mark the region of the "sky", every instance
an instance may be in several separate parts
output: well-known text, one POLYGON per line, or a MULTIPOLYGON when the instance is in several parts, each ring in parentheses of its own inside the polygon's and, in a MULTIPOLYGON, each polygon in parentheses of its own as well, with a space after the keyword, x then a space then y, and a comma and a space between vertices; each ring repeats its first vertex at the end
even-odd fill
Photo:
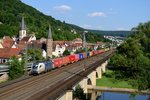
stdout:
POLYGON ((58 20, 64 21, 68 23, 74 24, 84 28, 90 29, 103 30, 130 30, 134 27, 138 25, 139 23, 143 23, 149 21, 150 21, 150 11, 149 13, 150 7, 150 0, 21 0, 22 2, 35 8, 41 12, 45 14, 53 17, 58 20))

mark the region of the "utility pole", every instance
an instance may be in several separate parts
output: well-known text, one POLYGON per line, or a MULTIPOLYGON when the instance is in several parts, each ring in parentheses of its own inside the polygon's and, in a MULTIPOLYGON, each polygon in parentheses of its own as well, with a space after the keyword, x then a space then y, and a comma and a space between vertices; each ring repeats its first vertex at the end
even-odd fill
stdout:
MULTIPOLYGON (((85 34, 89 32, 88 31, 84 31, 83 34, 83 46, 85 50, 85 51, 87 55, 87 46, 85 34)), ((84 67, 83 71, 87 70, 86 69, 86 59, 84 59, 84 67)))
POLYGON ((27 55, 28 51, 28 44, 26 42, 27 47, 26 45, 25 51, 25 55, 24 62, 25 60, 24 64, 25 74, 27 74, 27 67, 28 57, 28 53, 27 55))

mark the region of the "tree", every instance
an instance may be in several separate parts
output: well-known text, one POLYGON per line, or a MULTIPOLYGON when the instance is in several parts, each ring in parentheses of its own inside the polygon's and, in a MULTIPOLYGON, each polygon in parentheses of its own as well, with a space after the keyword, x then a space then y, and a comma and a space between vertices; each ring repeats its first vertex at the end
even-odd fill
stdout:
MULTIPOLYGON (((7 35, 12 36, 17 35, 20 27, 20 23, 21 21, 22 15, 24 15, 27 28, 27 33, 33 32, 37 33, 35 34, 37 38, 38 39, 42 37, 48 38, 47 37, 48 35, 46 34, 48 29, 49 24, 51 25, 52 31, 53 40, 72 40, 80 37, 80 33, 84 31, 84 29, 78 26, 70 24, 65 23, 55 19, 50 16, 45 15, 34 8, 25 4, 20 0, 0 0, 0 37, 2 37, 7 35), (71 32, 71 30, 75 30, 77 33, 75 34, 71 32)), ((94 33, 89 36, 88 36, 87 40, 92 42, 96 42, 102 40, 102 41, 105 40, 100 34, 95 34, 94 33)))
POLYGON ((63 57, 64 56, 70 55, 70 52, 67 50, 66 49, 63 53, 63 57))
POLYGON ((137 89, 143 90, 150 89, 150 71, 149 73, 150 67, 150 56, 149 58, 150 50, 150 22, 146 23, 142 23, 140 24, 136 27, 132 29, 134 33, 126 40, 124 44, 123 44, 117 48, 117 53, 111 59, 110 64, 111 64, 116 67, 114 67, 116 75, 117 78, 122 79, 127 79, 125 80, 131 79, 133 80, 131 84, 131 85, 136 86, 139 88, 137 89))
POLYGON ((23 75, 24 73, 24 61, 22 60, 23 61, 19 61, 16 57, 12 57, 10 61, 9 74, 8 74, 10 79, 15 79, 23 75))
POLYGON ((80 85, 77 85, 75 88, 75 90, 73 90, 73 96, 74 100, 75 98, 79 100, 86 100, 86 95, 84 94, 84 90, 82 89, 80 85))
POLYGON ((39 49, 28 49, 28 60, 33 61, 38 60, 42 60, 43 59, 42 55, 42 51, 39 49))

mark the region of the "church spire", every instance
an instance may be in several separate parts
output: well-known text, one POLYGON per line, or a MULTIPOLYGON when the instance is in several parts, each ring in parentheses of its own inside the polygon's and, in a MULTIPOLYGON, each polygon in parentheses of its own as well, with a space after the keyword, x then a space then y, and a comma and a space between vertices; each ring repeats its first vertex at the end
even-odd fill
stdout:
POLYGON ((26 30, 26 24, 25 26, 24 16, 22 16, 21 29, 22 30, 26 30))
POLYGON ((25 26, 24 16, 22 16, 21 26, 21 30, 26 30, 26 24, 25 26))
POLYGON ((19 40, 24 39, 22 38, 26 37, 26 27, 24 19, 24 16, 22 16, 22 18, 21 27, 19 28, 21 28, 19 32, 19 40))
POLYGON ((52 39, 52 34, 50 24, 49 26, 48 37, 48 39, 52 39))

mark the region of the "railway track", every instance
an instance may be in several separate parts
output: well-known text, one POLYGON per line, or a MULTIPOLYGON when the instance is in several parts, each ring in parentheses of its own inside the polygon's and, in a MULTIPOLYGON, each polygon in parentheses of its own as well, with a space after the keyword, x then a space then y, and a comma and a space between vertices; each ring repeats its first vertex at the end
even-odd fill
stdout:
POLYGON ((54 86, 55 87, 50 87, 46 89, 43 91, 39 92, 39 93, 34 95, 29 98, 29 99, 34 100, 40 99, 41 100, 41 99, 48 100, 54 100, 58 98, 60 95, 61 97, 61 94, 65 93, 66 90, 71 90, 73 86, 79 82, 81 80, 87 75, 92 71, 90 70, 95 70, 96 67, 100 65, 98 64, 101 64, 110 57, 105 57, 107 58, 102 59, 104 60, 98 61, 97 62, 92 64, 93 67, 88 67, 86 71, 82 71, 79 73, 77 74, 79 75, 75 75, 71 78, 67 80, 63 81, 62 81, 54 86))
MULTIPOLYGON (((25 99, 34 99, 33 95, 35 96, 37 94, 41 92, 39 91, 45 91, 46 89, 53 88, 56 86, 63 86, 62 82, 65 82, 69 80, 73 77, 76 76, 80 76, 76 74, 82 73, 82 69, 84 68, 84 60, 68 65, 44 74, 37 76, 31 77, 28 79, 23 80, 15 83, 14 84, 10 84, 6 86, 0 87, 0 100, 16 100, 16 99, 20 100, 25 99)), ((85 62, 87 69, 92 63, 93 65, 93 60, 97 61, 103 58, 103 56, 107 56, 109 53, 105 54, 98 55, 91 57, 87 59, 86 60, 86 64, 85 62)), ((81 74, 80 77, 82 76, 81 74)), ((46 96, 46 93, 45 94, 46 96)))

